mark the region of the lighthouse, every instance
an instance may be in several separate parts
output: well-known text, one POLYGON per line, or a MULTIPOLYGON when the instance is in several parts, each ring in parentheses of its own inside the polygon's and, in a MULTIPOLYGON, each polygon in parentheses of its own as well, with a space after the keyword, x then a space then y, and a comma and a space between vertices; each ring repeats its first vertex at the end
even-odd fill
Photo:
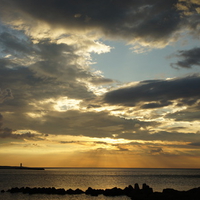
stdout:
POLYGON ((20 168, 22 168, 22 163, 20 163, 20 168))

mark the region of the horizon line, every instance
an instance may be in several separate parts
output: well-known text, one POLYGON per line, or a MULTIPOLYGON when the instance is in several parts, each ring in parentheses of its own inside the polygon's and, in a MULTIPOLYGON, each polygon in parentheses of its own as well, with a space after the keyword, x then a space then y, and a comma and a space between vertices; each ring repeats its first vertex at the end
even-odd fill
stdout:
MULTIPOLYGON (((65 166, 60 167, 52 166, 54 167, 36 166, 22 166, 25 167, 39 168, 52 169, 74 169, 72 168, 79 169, 77 168, 84 169, 200 169, 200 167, 88 167, 90 166, 86 167, 74 167, 76 166, 68 167, 63 167, 65 166)), ((10 165, 0 165, 0 167, 18 167, 20 166, 10 165)))

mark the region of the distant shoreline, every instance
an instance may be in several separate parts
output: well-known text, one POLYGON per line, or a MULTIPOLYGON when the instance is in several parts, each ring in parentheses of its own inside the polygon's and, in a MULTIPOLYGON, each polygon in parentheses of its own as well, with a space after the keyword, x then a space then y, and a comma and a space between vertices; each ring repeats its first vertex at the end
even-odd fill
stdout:
POLYGON ((27 167, 19 166, 21 167, 17 166, 0 166, 0 169, 13 169, 26 170, 45 170, 45 168, 35 167, 27 167))

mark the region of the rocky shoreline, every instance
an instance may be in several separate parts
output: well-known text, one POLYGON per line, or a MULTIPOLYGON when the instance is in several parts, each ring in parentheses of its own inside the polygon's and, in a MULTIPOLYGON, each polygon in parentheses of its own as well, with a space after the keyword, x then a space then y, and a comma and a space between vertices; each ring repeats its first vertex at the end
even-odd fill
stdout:
POLYGON ((145 183, 143 184, 141 190, 138 184, 136 183, 134 187, 130 185, 126 187, 123 189, 115 187, 111 189, 93 189, 90 187, 85 191, 84 191, 80 189, 79 188, 74 190, 70 189, 66 190, 62 188, 57 189, 53 187, 43 188, 45 187, 36 187, 32 188, 28 187, 22 187, 20 188, 16 187, 6 190, 1 190, 1 194, 2 193, 8 192, 13 194, 16 193, 22 193, 31 195, 34 194, 47 194, 51 195, 55 194, 60 195, 65 195, 84 194, 94 196, 102 195, 107 196, 127 196, 131 198, 129 199, 136 200, 199 200, 200 198, 200 187, 191 189, 186 191, 180 191, 173 189, 169 188, 165 189, 164 188, 162 192, 153 192, 153 189, 146 184, 145 183))

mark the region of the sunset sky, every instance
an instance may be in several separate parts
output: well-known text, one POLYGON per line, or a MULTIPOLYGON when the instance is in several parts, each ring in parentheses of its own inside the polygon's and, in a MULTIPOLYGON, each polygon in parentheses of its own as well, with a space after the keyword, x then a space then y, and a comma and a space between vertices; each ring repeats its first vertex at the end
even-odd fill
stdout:
POLYGON ((21 162, 24 166, 63 167, 158 167, 172 167, 200 168, 200 0, 0 0, 0 165, 18 166, 21 162))

